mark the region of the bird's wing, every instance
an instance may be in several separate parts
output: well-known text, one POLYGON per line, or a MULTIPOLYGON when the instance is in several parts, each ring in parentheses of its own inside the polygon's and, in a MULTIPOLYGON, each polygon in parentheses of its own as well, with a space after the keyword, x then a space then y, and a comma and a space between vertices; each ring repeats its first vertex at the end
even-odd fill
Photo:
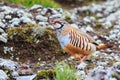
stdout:
POLYGON ((75 47, 77 47, 83 50, 90 50, 91 49, 90 45, 90 41, 87 37, 82 34, 82 35, 74 29, 72 27, 70 31, 69 29, 69 34, 70 44, 71 44, 75 47))
POLYGON ((85 32, 79 29, 73 28, 77 33, 78 34, 79 34, 88 38, 91 43, 96 43, 96 41, 89 35, 85 32))

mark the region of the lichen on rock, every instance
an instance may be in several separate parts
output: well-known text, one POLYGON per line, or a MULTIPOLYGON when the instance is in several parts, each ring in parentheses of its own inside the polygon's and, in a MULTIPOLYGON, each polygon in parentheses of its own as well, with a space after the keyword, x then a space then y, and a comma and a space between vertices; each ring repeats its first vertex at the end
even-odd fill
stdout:
POLYGON ((55 72, 55 71, 51 69, 49 70, 42 70, 38 72, 37 71, 37 75, 35 79, 35 80, 44 79, 48 79, 46 78, 53 79, 54 78, 55 72))

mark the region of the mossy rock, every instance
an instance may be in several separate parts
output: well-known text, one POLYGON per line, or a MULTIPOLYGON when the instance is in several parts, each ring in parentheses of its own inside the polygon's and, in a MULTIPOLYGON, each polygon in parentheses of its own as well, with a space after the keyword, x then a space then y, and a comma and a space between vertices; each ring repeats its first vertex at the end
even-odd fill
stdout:
POLYGON ((15 41, 24 41, 29 43, 33 43, 35 38, 35 36, 33 34, 33 27, 39 27, 32 24, 28 24, 22 27, 14 27, 7 30, 7 33, 9 38, 14 40, 15 41))
POLYGON ((4 46, 11 47, 13 47, 13 51, 9 51, 5 54, 3 50, 5 49, 1 49, 0 49, 1 54, 0 55, 1 57, 10 59, 14 60, 18 60, 15 58, 19 58, 19 61, 31 60, 33 62, 38 62, 39 60, 38 61, 39 57, 42 61, 48 61, 49 59, 50 63, 52 59, 54 56, 56 61, 56 59, 61 61, 62 58, 62 61, 65 57, 69 57, 67 55, 63 54, 62 55, 63 51, 54 32, 52 29, 48 28, 44 28, 37 25, 27 24, 27 25, 19 27, 15 27, 11 28, 6 31, 8 35, 8 42, 6 44, 2 45, 2 47, 1 48, 4 46))
POLYGON ((36 78, 34 80, 46 79, 50 78, 48 79, 53 79, 55 74, 55 71, 51 69, 49 70, 42 70, 38 72, 36 78))

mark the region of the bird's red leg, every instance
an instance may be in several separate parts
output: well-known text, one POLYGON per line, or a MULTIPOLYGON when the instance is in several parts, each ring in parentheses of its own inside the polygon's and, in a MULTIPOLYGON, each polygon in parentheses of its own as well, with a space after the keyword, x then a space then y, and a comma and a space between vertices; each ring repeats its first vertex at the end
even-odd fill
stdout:
POLYGON ((87 57, 87 55, 84 55, 80 60, 80 62, 83 62, 87 57))
POLYGON ((75 53, 72 55, 76 58, 74 59, 80 59, 81 58, 80 55, 79 55, 76 53, 75 53))

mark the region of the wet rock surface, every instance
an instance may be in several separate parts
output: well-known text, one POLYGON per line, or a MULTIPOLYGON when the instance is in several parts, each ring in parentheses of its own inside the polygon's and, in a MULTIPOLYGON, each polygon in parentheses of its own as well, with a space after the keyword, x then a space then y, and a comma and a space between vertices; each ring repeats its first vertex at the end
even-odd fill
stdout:
POLYGON ((66 61, 70 64, 75 66, 78 70, 76 74, 78 77, 81 76, 82 80, 119 80, 120 78, 119 70, 120 62, 120 8, 120 1, 118 0, 107 0, 107 1, 96 4, 97 3, 93 3, 87 6, 84 6, 68 11, 61 8, 53 9, 55 8, 44 8, 43 6, 39 5, 35 5, 28 9, 24 7, 20 6, 7 5, 3 3, 0 4, 0 54, 1 52, 0 57, 1 57, 0 62, 0 66, 5 66, 9 69, 12 70, 15 77, 20 76, 20 74, 27 74, 27 78, 29 75, 33 78, 34 73, 35 73, 39 70, 49 69, 53 69, 55 66, 55 62, 58 61, 62 61, 62 60, 66 61), (63 52, 52 29, 52 25, 49 24, 49 20, 50 18, 54 19, 59 18, 63 18, 73 26, 77 27, 91 35, 97 42, 98 43, 106 43, 109 47, 108 49, 104 50, 97 51, 83 63, 80 63, 72 58, 68 55, 63 52), (18 62, 17 64, 11 61, 2 59, 3 58, 7 58, 14 61, 18 62), (28 61, 29 60, 29 64, 24 62, 28 61))

